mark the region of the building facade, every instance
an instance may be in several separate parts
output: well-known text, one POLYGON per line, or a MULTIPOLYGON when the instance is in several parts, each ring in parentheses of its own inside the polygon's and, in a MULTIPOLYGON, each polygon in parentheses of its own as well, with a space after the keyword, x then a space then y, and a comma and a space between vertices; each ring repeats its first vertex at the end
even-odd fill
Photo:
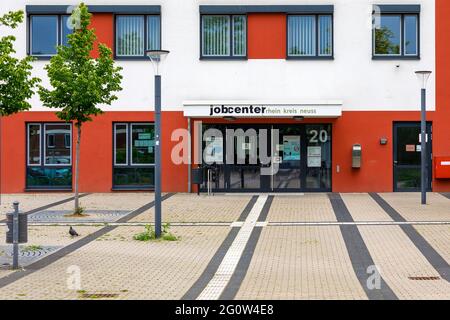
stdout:
MULTIPOLYGON (((196 191, 191 170, 200 164, 209 174, 211 189, 225 192, 330 192, 373 192, 416 191, 420 189, 420 84, 413 72, 425 69, 433 72, 427 85, 428 157, 428 188, 436 192, 450 191, 450 95, 446 87, 450 80, 450 48, 446 36, 450 30, 450 4, 445 0, 378 0, 286 1, 236 0, 218 1, 136 0, 132 1, 87 1, 98 40, 112 48, 117 64, 123 67, 123 88, 113 105, 101 107, 106 112, 84 126, 80 165, 80 191, 85 192, 103 192, 152 189, 154 173, 154 97, 153 68, 144 50, 166 49, 171 51, 162 68, 162 187, 164 192, 181 192, 196 191)), ((37 95, 31 99, 32 110, 1 119, 1 193, 66 190, 72 189, 75 137, 72 124, 59 121, 52 110, 44 108, 37 95)), ((49 85, 44 68, 58 45, 64 45, 70 30, 67 26, 68 15, 77 1, 5 0, 0 13, 20 9, 26 11, 26 21, 14 31, 18 56, 32 55, 36 57, 33 74, 49 85)), ((206 181, 199 188, 206 189, 206 181)))

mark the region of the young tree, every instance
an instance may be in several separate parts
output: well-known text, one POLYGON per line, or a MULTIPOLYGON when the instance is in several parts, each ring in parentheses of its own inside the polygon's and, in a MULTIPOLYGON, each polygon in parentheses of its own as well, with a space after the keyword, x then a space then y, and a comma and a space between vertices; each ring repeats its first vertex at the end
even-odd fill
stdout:
MULTIPOLYGON (((0 117, 11 115, 18 112, 28 110, 32 107, 27 101, 34 93, 34 89, 40 79, 31 76, 31 72, 32 68, 31 63, 33 60, 32 56, 21 59, 14 56, 15 52, 13 44, 16 39, 13 35, 0 37, 0 117)), ((0 27, 6 27, 15 28, 23 21, 24 15, 23 11, 10 12, 0 17, 0 27)))
POLYGON ((91 54, 96 40, 95 31, 89 28, 91 16, 86 5, 82 3, 74 10, 69 21, 74 30, 72 34, 68 36, 68 45, 58 47, 57 54, 51 58, 50 62, 45 68, 49 77, 52 90, 40 86, 39 93, 44 106, 61 109, 55 113, 60 119, 69 122, 73 122, 77 130, 76 152, 75 159, 75 214, 80 214, 82 210, 79 205, 79 168, 82 125, 88 121, 92 121, 92 117, 103 113, 98 105, 104 104, 109 105, 118 98, 112 93, 122 90, 120 83, 122 78, 120 74, 121 68, 114 65, 111 49, 101 43, 98 47, 99 58, 92 58, 91 54))
MULTIPOLYGON (((34 89, 40 79, 31 76, 31 72, 32 68, 31 63, 34 58, 28 57, 21 59, 14 56, 16 52, 13 45, 16 38, 10 35, 0 37, 0 176, 1 174, 1 127, 2 117, 11 115, 21 111, 29 110, 31 106, 27 101, 34 93, 34 89)), ((0 28, 9 28, 14 29, 23 21, 24 15, 24 11, 8 12, 0 17, 0 28)))

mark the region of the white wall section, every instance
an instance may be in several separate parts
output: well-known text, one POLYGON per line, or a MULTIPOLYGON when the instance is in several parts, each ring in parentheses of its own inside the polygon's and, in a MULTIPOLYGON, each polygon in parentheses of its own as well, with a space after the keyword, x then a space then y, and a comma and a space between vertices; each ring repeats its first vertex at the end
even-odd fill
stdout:
MULTIPOLYGON (((390 110, 395 111, 420 109, 420 85, 413 72, 421 68, 432 70, 433 76, 429 84, 428 106, 431 111, 435 108, 435 10, 434 0, 376 0, 287 0, 279 1, 248 0, 244 1, 232 0, 158 0, 88 0, 87 5, 162 5, 162 48, 171 51, 163 69, 163 110, 182 110, 184 100, 241 100, 276 101, 343 100, 343 110, 390 110), (231 61, 200 61, 199 5, 236 4, 309 5, 334 4, 334 60, 327 61, 265 60, 231 61), (420 30, 421 60, 372 61, 371 13, 373 4, 422 4, 420 30)), ((123 68, 123 91, 118 94, 119 100, 105 110, 119 111, 153 110, 153 70, 149 61, 117 61, 123 68)), ((78 4, 73 0, 2 0, 0 14, 12 10, 25 9, 25 5, 78 4)), ((16 47, 19 56, 26 55, 26 23, 13 32, 17 38, 16 47)), ((35 61, 34 75, 46 79, 43 67, 49 61, 35 61)), ((35 110, 44 110, 37 96, 31 100, 35 110)), ((0 32, 4 35, 5 29, 0 27, 0 32)), ((43 84, 48 86, 48 81, 44 79, 43 84)))

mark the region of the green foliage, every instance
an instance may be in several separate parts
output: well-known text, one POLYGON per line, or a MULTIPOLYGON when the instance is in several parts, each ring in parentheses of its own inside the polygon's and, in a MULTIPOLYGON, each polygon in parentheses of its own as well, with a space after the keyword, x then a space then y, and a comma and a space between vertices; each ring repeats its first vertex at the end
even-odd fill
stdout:
POLYGON ((35 252, 43 249, 42 246, 38 245, 28 245, 30 246, 26 246, 21 249, 22 252, 35 252))
POLYGON ((83 207, 79 206, 79 207, 75 209, 74 214, 75 215, 84 215, 84 213, 85 209, 83 207))
POLYGON ((146 225, 145 228, 146 229, 144 232, 137 234, 133 236, 133 239, 139 241, 144 241, 144 242, 156 239, 156 235, 154 230, 152 226, 150 225, 146 225))
MULTIPOLYGON (((16 52, 13 45, 16 38, 11 35, 0 37, 0 116, 7 116, 22 111, 30 110, 31 105, 26 101, 33 96, 35 87, 40 81, 39 79, 31 76, 31 72, 32 68, 31 64, 33 57, 27 57, 23 59, 19 59, 13 56, 16 52)), ((10 12, 0 17, 0 27, 16 28, 23 20, 24 14, 23 10, 15 12, 10 12)))
MULTIPOLYGON (((135 235, 133 237, 134 240, 148 242, 146 241, 158 240, 160 240, 156 238, 156 233, 151 225, 146 225, 145 227, 146 231, 143 232, 135 235)), ((161 239, 167 241, 178 241, 179 239, 180 238, 170 232, 170 223, 165 223, 167 224, 163 224, 162 228, 161 239)))
POLYGON ((24 12, 20 10, 21 11, 15 11, 17 12, 10 11, 2 16, 0 16, 0 25, 6 26, 8 27, 15 28, 19 25, 18 24, 22 22, 24 17, 24 12))
POLYGON ((55 114, 62 120, 68 122, 74 122, 77 129, 77 138, 75 162, 75 212, 79 206, 79 167, 81 136, 81 129, 84 122, 92 121, 92 117, 101 114, 102 110, 98 106, 102 104, 109 105, 118 98, 112 93, 122 90, 120 85, 122 77, 120 73, 121 68, 114 65, 111 49, 102 44, 98 44, 98 58, 93 58, 92 54, 96 39, 95 30, 90 29, 91 16, 86 5, 82 2, 73 12, 69 20, 75 31, 68 36, 68 46, 58 46, 56 55, 51 58, 50 62, 45 68, 50 81, 51 89, 39 86, 39 94, 44 106, 60 109, 55 114))
POLYGON ((387 27, 383 27, 379 29, 375 29, 375 53, 378 54, 398 54, 400 53, 400 49, 399 45, 397 45, 391 42, 391 39, 395 37, 394 33, 388 28, 387 27))
POLYGON ((122 90, 120 85, 122 77, 120 74, 121 68, 114 65, 111 49, 100 43, 98 47, 99 57, 92 59, 91 55, 96 39, 95 31, 89 28, 91 16, 86 5, 82 3, 74 11, 71 17, 72 24, 75 28, 74 32, 68 36, 68 46, 59 46, 56 55, 51 58, 50 63, 45 67, 53 89, 47 89, 40 85, 39 94, 44 105, 51 108, 61 108, 56 114, 60 119, 68 122, 73 120, 79 128, 84 122, 91 121, 92 117, 103 113, 97 105, 104 104, 109 105, 118 98, 112 93, 122 90))

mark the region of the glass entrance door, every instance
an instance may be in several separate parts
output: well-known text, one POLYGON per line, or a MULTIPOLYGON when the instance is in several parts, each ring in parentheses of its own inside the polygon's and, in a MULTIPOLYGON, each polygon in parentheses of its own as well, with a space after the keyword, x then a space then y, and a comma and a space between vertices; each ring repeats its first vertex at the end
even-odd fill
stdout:
POLYGON ((302 128, 299 126, 272 126, 272 145, 271 145, 273 157, 271 184, 271 191, 297 190, 301 190, 301 174, 302 144, 302 128))
POLYGON ((232 148, 226 147, 226 156, 225 175, 226 185, 230 191, 259 191, 266 192, 271 191, 270 178, 270 174, 266 174, 269 166, 269 161, 264 161, 264 158, 270 158, 272 154, 270 147, 271 132, 269 127, 265 125, 228 125, 226 128, 226 140, 232 148), (263 144, 270 146, 265 150, 260 146, 263 144))
MULTIPOLYGON (((421 149, 420 134, 421 132, 420 123, 394 123, 394 191, 399 192, 416 191, 420 191, 421 185, 421 149)), ((431 123, 427 123, 427 160, 426 164, 427 168, 427 176, 428 178, 427 189, 431 191, 432 171, 431 159, 432 149, 432 127, 431 123)))
MULTIPOLYGON (((275 124, 271 125, 253 124, 203 124, 203 167, 213 172, 212 189, 217 192, 331 192, 331 124, 298 124, 275 124)), ((201 190, 207 190, 207 181, 202 185, 201 190)))

